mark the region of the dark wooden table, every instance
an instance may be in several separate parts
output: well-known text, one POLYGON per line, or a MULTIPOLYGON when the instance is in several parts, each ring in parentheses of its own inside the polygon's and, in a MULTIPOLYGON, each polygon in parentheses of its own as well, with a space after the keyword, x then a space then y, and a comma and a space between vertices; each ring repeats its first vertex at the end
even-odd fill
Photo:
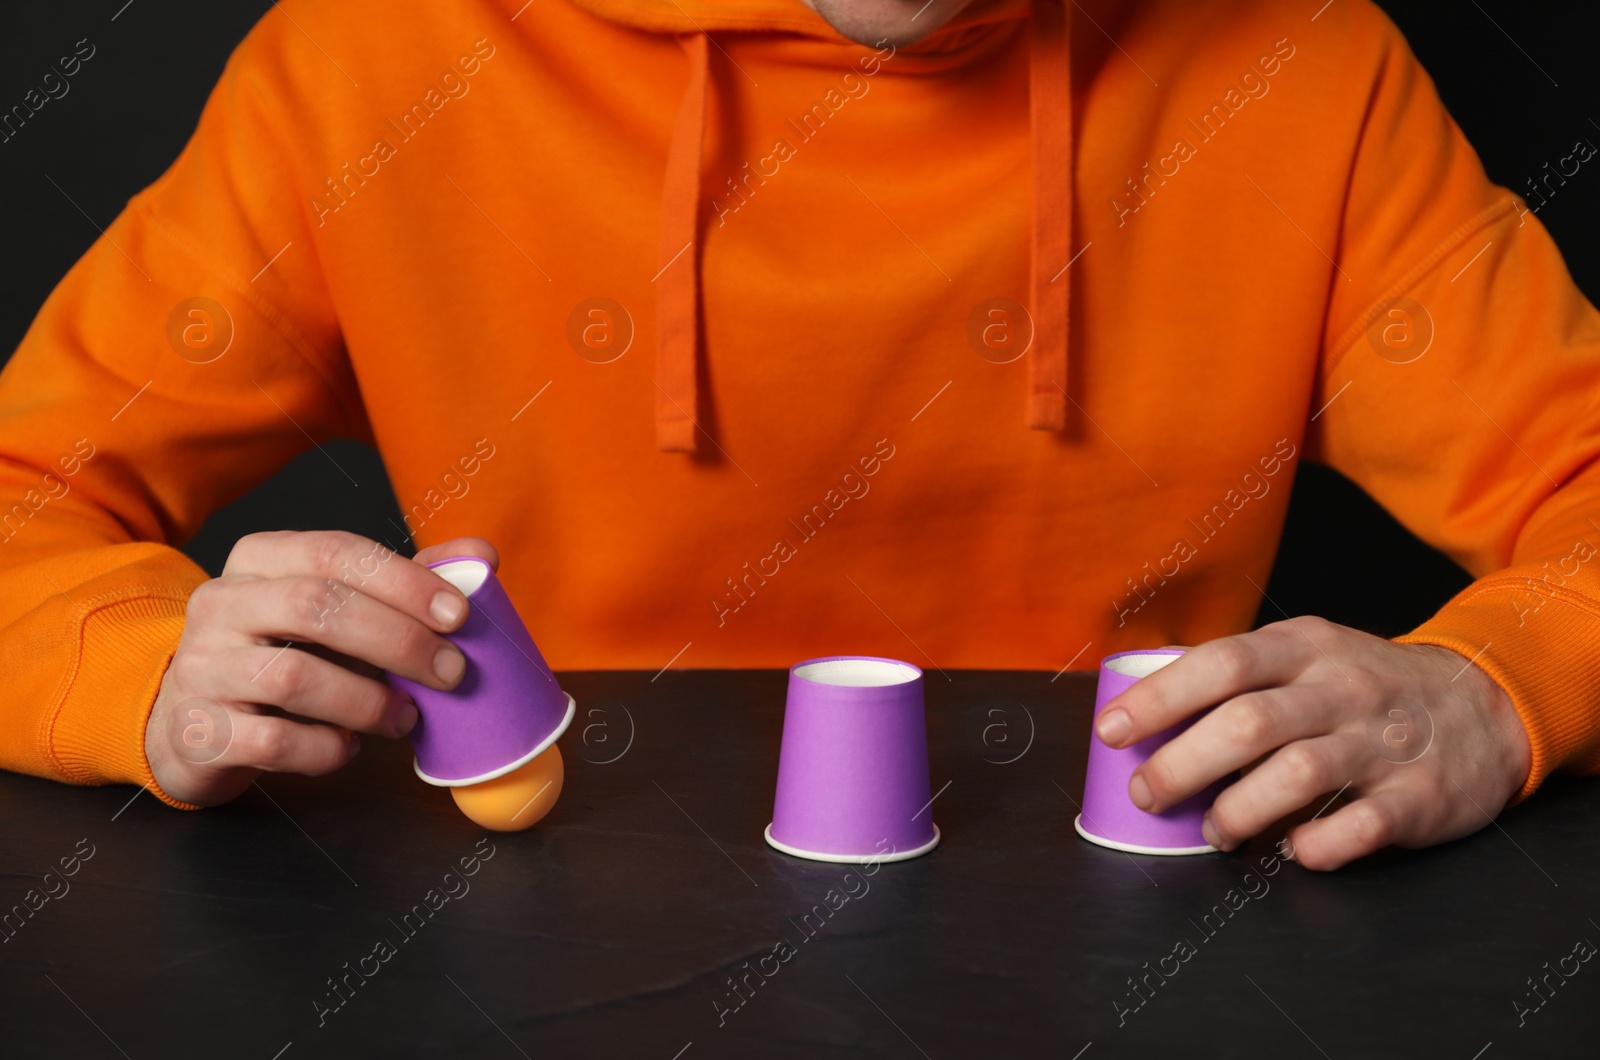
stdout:
POLYGON ((1228 855, 1173 859, 1129 856, 1084 844, 1071 830, 1085 763, 1092 682, 1086 675, 929 672, 928 697, 935 816, 945 840, 931 855, 863 875, 852 867, 795 860, 766 847, 786 678, 776 672, 567 673, 580 713, 563 741, 567 788, 552 815, 527 834, 487 834, 411 774, 407 746, 370 738, 352 768, 323 780, 271 775, 227 808, 182 814, 131 788, 77 789, 0 774, 0 970, 0 1057, 650 1057, 1088 1057, 1218 1056, 1459 1058, 1595 1056, 1600 965, 1570 956, 1600 938, 1600 783, 1560 781, 1480 834, 1440 849, 1386 853, 1331 876, 1287 866, 1263 876, 1275 835, 1228 855))

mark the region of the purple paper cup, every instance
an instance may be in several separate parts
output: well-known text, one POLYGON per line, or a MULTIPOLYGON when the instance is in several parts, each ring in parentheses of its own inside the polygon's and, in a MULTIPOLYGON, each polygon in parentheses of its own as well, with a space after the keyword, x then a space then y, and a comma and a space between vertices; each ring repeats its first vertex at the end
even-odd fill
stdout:
MULTIPOLYGON (((1203 713, 1123 749, 1111 749, 1091 730, 1090 745, 1082 810, 1074 822, 1077 833, 1090 842, 1121 851, 1152 855, 1186 855, 1216 852, 1201 833, 1202 819, 1223 787, 1221 781, 1156 815, 1135 807, 1127 792, 1132 773, 1162 746, 1189 728, 1203 713)), ((1179 649, 1116 652, 1101 661, 1095 705, 1096 719, 1109 700, 1185 653, 1179 649)))
POLYGON ((802 661, 790 670, 773 818, 765 832, 766 841, 777 850, 802 858, 841 863, 897 862, 927 853, 939 842, 940 834, 932 819, 922 670, 898 660, 870 657, 830 657, 802 661))
POLYGON ((567 728, 575 714, 575 701, 561 689, 488 562, 476 557, 460 557, 435 561, 427 566, 461 591, 469 601, 469 615, 461 627, 447 636, 464 654, 467 670, 452 691, 439 691, 389 673, 389 684, 411 695, 420 716, 409 737, 415 753, 414 770, 421 779, 436 786, 453 787, 482 783, 513 771, 547 750, 567 728))

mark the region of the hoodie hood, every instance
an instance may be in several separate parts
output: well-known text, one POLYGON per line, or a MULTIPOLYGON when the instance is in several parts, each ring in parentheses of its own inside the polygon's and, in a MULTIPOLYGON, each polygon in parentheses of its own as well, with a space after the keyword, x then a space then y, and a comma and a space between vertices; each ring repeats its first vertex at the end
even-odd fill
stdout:
MULTIPOLYGON (((659 450, 696 453, 701 434, 714 444, 704 425, 701 392, 706 375, 700 333, 700 233, 705 213, 702 183, 708 93, 731 81, 711 76, 711 63, 736 64, 722 43, 745 34, 789 34, 837 44, 851 44, 800 0, 744 0, 728 3, 663 0, 572 0, 576 4, 609 21, 676 38, 686 58, 681 93, 662 180, 659 272, 655 275, 657 320, 656 377, 656 441, 659 450)), ((1067 14, 1060 0, 977 0, 924 40, 894 49, 897 75, 949 77, 956 92, 965 57, 982 52, 984 40, 1025 20, 1028 37, 1033 200, 1029 280, 1032 332, 1024 422, 1030 428, 1060 430, 1066 426, 1069 286, 1065 273, 1070 262, 1072 142, 1071 72, 1067 14)))

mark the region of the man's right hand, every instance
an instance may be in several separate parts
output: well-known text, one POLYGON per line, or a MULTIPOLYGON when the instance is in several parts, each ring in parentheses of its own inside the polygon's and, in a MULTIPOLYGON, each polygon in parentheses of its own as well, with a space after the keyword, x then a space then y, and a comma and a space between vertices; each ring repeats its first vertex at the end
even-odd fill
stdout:
POLYGON ((414 727, 418 713, 410 697, 384 683, 381 671, 390 671, 432 688, 447 690, 459 682, 466 666, 460 651, 440 634, 459 628, 469 609, 464 595, 424 565, 437 559, 474 554, 498 566, 496 550, 480 538, 462 538, 432 546, 408 560, 378 543, 350 533, 281 531, 248 535, 234 545, 221 576, 199 585, 188 602, 185 628, 161 686, 146 729, 145 752, 158 785, 173 799, 210 806, 235 798, 263 771, 323 775, 342 767, 359 749, 358 732, 399 739, 414 727))

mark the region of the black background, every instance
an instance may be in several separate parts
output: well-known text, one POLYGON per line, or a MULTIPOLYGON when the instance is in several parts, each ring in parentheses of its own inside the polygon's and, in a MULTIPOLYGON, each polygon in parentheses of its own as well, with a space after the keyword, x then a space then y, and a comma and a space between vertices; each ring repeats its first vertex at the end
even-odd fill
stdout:
MULTIPOLYGON (((226 3, 104 0, 64 3, 8 2, 0 15, 0 104, 17 103, 72 42, 87 37, 98 49, 62 99, 54 101, 8 143, 0 144, 0 202, 6 203, 0 272, 0 356, 9 357, 52 287, 132 195, 159 176, 183 147, 232 47, 272 5, 262 0, 232 0, 226 3)), ((1600 137, 1596 60, 1584 4, 1386 0, 1382 5, 1401 26, 1494 180, 1515 190, 1580 139, 1600 137)), ((1286 530, 1260 621, 1309 612, 1384 635, 1404 632, 1428 616, 1469 580, 1452 562, 1412 537, 1350 482, 1326 469, 1307 463, 1296 482, 1286 530)), ((381 486, 354 491, 330 463, 312 451, 232 506, 216 513, 185 551, 215 574, 238 536, 260 529, 345 528, 407 550, 395 534, 400 515, 376 452, 354 442, 335 442, 329 450, 358 480, 381 486)), ((1600 179, 1578 176, 1538 213, 1555 236, 1579 285, 1592 297, 1600 290, 1600 230, 1594 210, 1600 179)))

